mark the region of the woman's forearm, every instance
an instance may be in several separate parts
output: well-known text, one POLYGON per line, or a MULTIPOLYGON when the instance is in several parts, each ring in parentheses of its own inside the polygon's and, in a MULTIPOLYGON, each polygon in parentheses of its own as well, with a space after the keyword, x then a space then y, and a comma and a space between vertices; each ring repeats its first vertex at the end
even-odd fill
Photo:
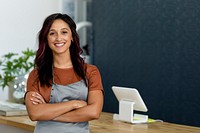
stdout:
POLYGON ((100 90, 96 91, 90 91, 88 97, 88 105, 75 110, 73 110, 57 117, 54 119, 52 119, 56 121, 67 122, 82 122, 91 120, 96 119, 98 119, 100 116, 102 110, 103 104, 103 95, 102 91, 98 91, 100 90))
POLYGON ((40 103, 40 101, 37 105, 37 99, 39 99, 31 96, 35 93, 34 92, 32 93, 28 93, 25 100, 27 108, 28 113, 31 120, 35 121, 46 120, 51 120, 65 113, 84 106, 86 105, 86 102, 82 101, 75 100, 59 103, 52 104, 46 103, 40 103))
POLYGON ((87 105, 87 106, 74 110, 71 111, 61 115, 60 116, 53 119, 54 121, 67 122, 83 122, 92 120, 97 119, 100 117, 101 111, 95 110, 95 107, 92 107, 92 105, 87 105))
POLYGON ((74 109, 74 106, 72 102, 70 101, 68 102, 58 103, 54 104, 50 104, 46 103, 34 105, 33 106, 31 110, 28 109, 29 117, 30 115, 31 120, 35 121, 46 120, 51 120, 58 116, 60 116, 60 115, 70 111, 74 109))

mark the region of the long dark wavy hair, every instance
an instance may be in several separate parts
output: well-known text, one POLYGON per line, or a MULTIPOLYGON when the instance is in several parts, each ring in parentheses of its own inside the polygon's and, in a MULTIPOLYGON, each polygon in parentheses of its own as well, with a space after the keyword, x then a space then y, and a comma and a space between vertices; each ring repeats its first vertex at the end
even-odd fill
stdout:
POLYGON ((48 34, 51 26, 55 20, 60 19, 61 19, 66 22, 69 26, 71 30, 72 34, 73 41, 71 41, 70 49, 70 53, 73 66, 74 69, 77 74, 78 75, 86 82, 85 74, 84 61, 82 57, 80 56, 82 53, 83 52, 80 46, 78 33, 77 33, 76 29, 76 25, 72 18, 65 14, 57 13, 56 13, 49 16, 45 19, 42 27, 40 31, 39 32, 38 40, 39 45, 38 49, 36 53, 35 64, 35 68, 37 69, 38 73, 38 77, 41 86, 46 86, 50 87, 52 84, 53 76, 52 72, 53 58, 53 54, 48 44, 47 37, 48 34))

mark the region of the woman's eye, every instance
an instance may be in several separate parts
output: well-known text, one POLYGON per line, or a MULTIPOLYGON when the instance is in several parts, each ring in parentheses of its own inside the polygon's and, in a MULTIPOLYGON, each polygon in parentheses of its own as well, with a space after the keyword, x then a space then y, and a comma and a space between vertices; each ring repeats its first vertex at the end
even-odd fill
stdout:
POLYGON ((54 35, 55 33, 54 32, 50 32, 49 35, 54 35))
POLYGON ((61 32, 64 34, 65 34, 68 32, 66 31, 61 32))

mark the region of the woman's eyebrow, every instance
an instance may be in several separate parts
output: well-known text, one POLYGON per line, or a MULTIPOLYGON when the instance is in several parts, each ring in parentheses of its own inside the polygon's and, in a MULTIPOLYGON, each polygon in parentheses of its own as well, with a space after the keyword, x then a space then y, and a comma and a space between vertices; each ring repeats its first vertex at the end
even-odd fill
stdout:
MULTIPOLYGON (((62 28, 59 30, 71 30, 68 28, 62 28)), ((53 28, 48 31, 56 31, 56 29, 53 29, 53 28)))

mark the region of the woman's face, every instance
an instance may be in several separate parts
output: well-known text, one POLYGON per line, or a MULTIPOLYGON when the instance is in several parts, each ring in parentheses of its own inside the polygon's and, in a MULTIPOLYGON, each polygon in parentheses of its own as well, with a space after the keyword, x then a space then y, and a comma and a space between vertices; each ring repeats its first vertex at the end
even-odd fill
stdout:
POLYGON ((64 21, 62 19, 58 19, 56 20, 55 20, 51 26, 48 34, 47 37, 49 47, 51 48, 54 54, 61 54, 65 53, 69 54, 69 48, 71 44, 72 39, 73 41, 72 34, 71 29, 70 29, 68 24, 64 21))

